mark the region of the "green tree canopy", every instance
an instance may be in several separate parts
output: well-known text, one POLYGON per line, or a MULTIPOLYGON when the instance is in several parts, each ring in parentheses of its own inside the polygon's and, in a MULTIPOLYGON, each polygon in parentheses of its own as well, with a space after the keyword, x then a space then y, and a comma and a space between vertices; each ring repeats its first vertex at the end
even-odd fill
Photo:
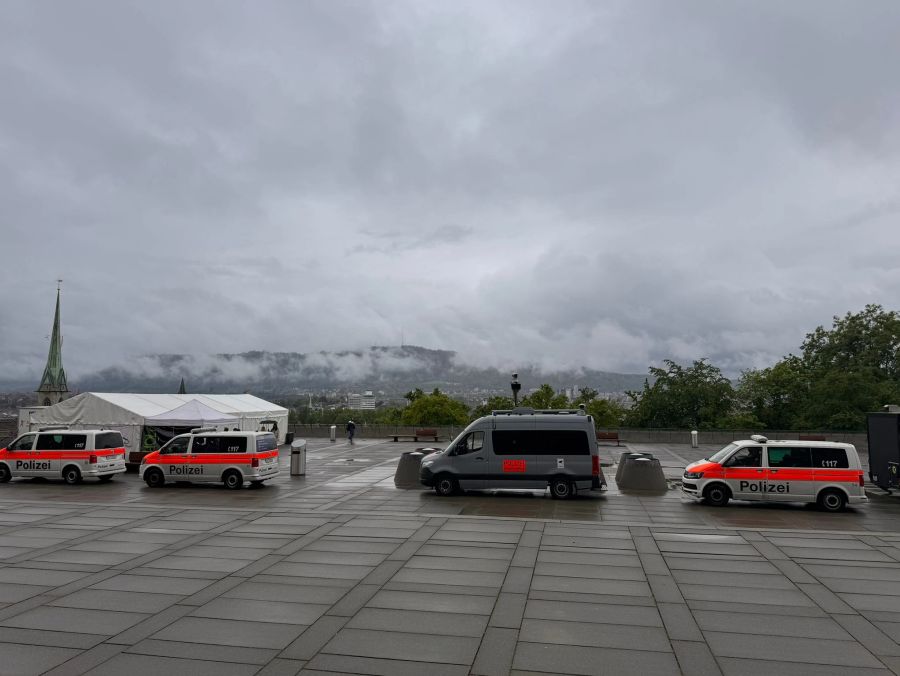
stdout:
POLYGON ((494 396, 489 398, 486 402, 473 408, 471 416, 472 420, 485 416, 490 415, 493 410, 508 410, 512 409, 514 405, 511 397, 498 396, 494 396))
POLYGON ((656 378, 652 386, 646 380, 642 392, 628 392, 634 404, 627 414, 626 420, 631 426, 644 427, 662 427, 704 429, 713 428, 732 411, 734 391, 730 381, 722 375, 721 370, 702 359, 693 362, 692 366, 684 367, 671 360, 665 360, 666 368, 650 367, 649 372, 656 378))
POLYGON ((469 410, 465 404, 446 395, 436 388, 431 394, 416 396, 403 411, 401 417, 401 423, 405 425, 465 425, 469 420, 469 410))
POLYGON ((557 394, 551 385, 544 383, 536 391, 524 397, 521 403, 522 407, 530 407, 536 409, 551 409, 566 408, 569 404, 567 397, 563 394, 557 394))

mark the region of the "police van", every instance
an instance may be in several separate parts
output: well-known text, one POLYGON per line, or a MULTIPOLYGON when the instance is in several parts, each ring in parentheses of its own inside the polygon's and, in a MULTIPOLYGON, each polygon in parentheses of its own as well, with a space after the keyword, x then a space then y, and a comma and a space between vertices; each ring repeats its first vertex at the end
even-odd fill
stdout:
POLYGON ((239 489, 248 481, 256 488, 279 473, 278 445, 274 434, 270 432, 251 432, 245 431, 219 432, 212 428, 197 428, 186 434, 176 436, 158 450, 148 454, 143 459, 139 470, 141 478, 151 487, 162 487, 167 481, 182 482, 222 482, 228 489, 239 489))
POLYGON ((66 426, 47 426, 20 436, 0 452, 0 483, 4 483, 15 477, 63 478, 70 485, 78 484, 85 478, 96 478, 103 482, 109 481, 117 474, 125 472, 125 444, 120 431, 99 429, 71 430, 66 426))
POLYGON ((682 490, 685 495, 714 506, 723 506, 731 499, 777 502, 802 502, 817 503, 821 509, 831 512, 842 511, 846 505, 866 502, 863 473, 856 448, 852 444, 820 441, 769 440, 761 435, 754 435, 748 440, 734 441, 707 459, 687 465, 682 478, 682 490))
POLYGON ((473 422, 443 450, 428 455, 421 460, 420 482, 443 496, 452 495, 463 489, 518 489, 543 490, 548 487, 553 497, 559 499, 573 497, 578 490, 599 489, 606 484, 601 468, 593 418, 582 409, 536 410, 529 408, 518 408, 510 410, 498 410, 473 422))

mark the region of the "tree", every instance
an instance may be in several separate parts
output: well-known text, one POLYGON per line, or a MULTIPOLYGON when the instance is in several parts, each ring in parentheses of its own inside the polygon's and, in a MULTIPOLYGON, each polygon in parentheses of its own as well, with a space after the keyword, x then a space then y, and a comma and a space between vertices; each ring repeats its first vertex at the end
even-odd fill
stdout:
POLYGON ((493 410, 510 410, 514 406, 512 398, 500 396, 492 396, 485 403, 477 406, 472 410, 471 417, 472 420, 485 416, 490 415, 493 410))
MULTIPOLYGON (((754 422, 753 429, 788 430, 804 426, 804 412, 809 390, 809 380, 801 358, 791 355, 768 368, 760 370, 747 370, 742 373, 736 393, 737 410, 734 414, 738 420, 743 419, 745 424, 754 422)), ((743 425, 731 425, 738 428, 743 425)))
POLYGON ((469 420, 469 414, 468 407, 463 403, 451 398, 436 388, 431 394, 416 396, 403 411, 401 417, 402 424, 411 426, 422 425, 455 425, 464 426, 469 420))
POLYGON ((578 395, 571 402, 573 407, 576 407, 581 404, 585 404, 586 405, 595 400, 600 393, 596 390, 587 386, 579 388, 578 395))
POLYGON ((617 427, 621 425, 624 417, 625 411, 623 406, 617 402, 605 399, 592 398, 586 405, 586 412, 593 417, 596 427, 617 427))
POLYGON ((426 395, 421 388, 415 388, 415 389, 405 394, 404 398, 408 400, 409 404, 426 395))
POLYGON ((648 372, 656 378, 652 387, 646 380, 642 391, 627 393, 635 404, 627 413, 626 421, 632 426, 710 429, 731 412, 734 399, 734 390, 729 380, 722 375, 720 369, 701 359, 693 362, 690 367, 684 367, 671 360, 665 360, 666 369, 651 367, 648 372))
POLYGON ((526 396, 522 400, 522 406, 537 409, 552 409, 567 408, 569 404, 567 397, 563 394, 557 394, 554 390, 551 385, 544 383, 536 391, 526 396))

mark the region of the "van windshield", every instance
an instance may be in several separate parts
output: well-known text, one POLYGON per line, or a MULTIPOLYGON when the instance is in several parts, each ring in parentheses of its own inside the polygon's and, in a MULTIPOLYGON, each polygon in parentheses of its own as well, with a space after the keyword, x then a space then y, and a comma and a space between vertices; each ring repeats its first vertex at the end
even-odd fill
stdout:
POLYGON ((738 448, 737 444, 731 443, 708 458, 708 461, 717 463, 721 464, 732 452, 738 448))

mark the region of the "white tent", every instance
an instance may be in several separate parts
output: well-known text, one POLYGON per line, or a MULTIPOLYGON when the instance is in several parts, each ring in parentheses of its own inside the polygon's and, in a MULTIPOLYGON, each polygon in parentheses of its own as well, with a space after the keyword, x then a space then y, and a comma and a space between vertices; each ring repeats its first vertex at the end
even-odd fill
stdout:
POLYGON ((250 394, 229 395, 177 394, 91 393, 83 393, 49 407, 24 409, 20 413, 20 432, 30 431, 49 424, 66 424, 74 428, 95 428, 100 427, 119 430, 128 440, 126 444, 129 451, 141 451, 144 425, 162 425, 146 420, 155 416, 163 416, 191 401, 196 401, 218 413, 234 416, 231 421, 242 430, 257 431, 263 421, 274 420, 278 427, 278 443, 284 442, 288 421, 288 410, 250 394))
POLYGON ((195 399, 173 409, 167 412, 145 418, 145 425, 173 427, 178 427, 237 424, 239 418, 234 415, 217 411, 195 399))

